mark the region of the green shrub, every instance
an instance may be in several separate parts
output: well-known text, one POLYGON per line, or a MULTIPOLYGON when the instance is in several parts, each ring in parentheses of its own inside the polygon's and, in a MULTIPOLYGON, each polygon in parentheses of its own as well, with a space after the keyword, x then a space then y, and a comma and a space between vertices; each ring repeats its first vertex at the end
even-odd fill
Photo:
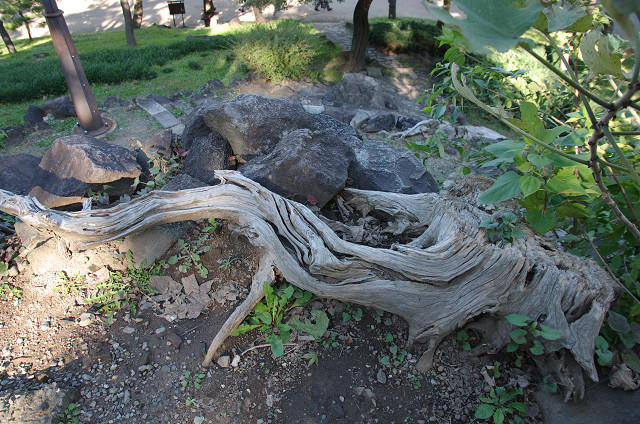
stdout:
POLYGON ((290 20, 282 20, 267 24, 256 24, 239 33, 233 45, 233 51, 237 60, 242 64, 246 65, 249 70, 258 72, 268 79, 274 81, 281 81, 287 79, 298 79, 307 76, 313 79, 318 79, 320 75, 320 68, 329 48, 326 44, 317 34, 312 25, 290 20))
POLYGON ((430 21, 420 19, 408 18, 399 18, 392 20, 385 18, 375 18, 370 20, 369 42, 380 47, 396 52, 412 51, 415 52, 426 51, 432 54, 443 55, 445 50, 439 50, 439 41, 434 38, 442 34, 442 32, 437 26, 430 21))

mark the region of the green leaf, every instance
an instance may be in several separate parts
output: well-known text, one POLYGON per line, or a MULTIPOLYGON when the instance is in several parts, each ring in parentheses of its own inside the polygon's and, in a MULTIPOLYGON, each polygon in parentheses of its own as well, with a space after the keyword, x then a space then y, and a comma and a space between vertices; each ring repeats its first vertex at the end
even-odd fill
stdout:
POLYGON ((588 30, 591 27, 592 17, 585 12, 582 8, 578 7, 574 4, 571 8, 563 8, 555 4, 548 8, 544 9, 534 26, 541 31, 547 33, 563 30, 580 32, 588 30))
POLYGON ((542 184, 538 177, 531 175, 525 175, 520 178, 519 184, 522 192, 523 197, 526 197, 536 192, 542 185, 542 184))
POLYGON ((529 224, 541 234, 544 235, 554 226, 556 218, 554 213, 549 211, 542 213, 542 211, 537 209, 529 209, 526 213, 526 219, 529 224))
POLYGON ((482 403, 484 404, 479 405, 475 412, 475 417, 479 419, 486 419, 490 418, 493 414, 495 410, 494 406, 487 404, 482 403))
POLYGON ((512 140, 505 140, 498 143, 492 144, 486 147, 485 146, 485 150, 500 158, 512 159, 522 154, 526 146, 524 142, 512 140))
POLYGON ((511 331, 509 334, 511 338, 514 342, 518 344, 522 344, 526 343, 526 339, 527 331, 523 329, 519 328, 511 331))
POLYGON ((315 318, 315 324, 306 318, 303 322, 300 320, 299 316, 293 316, 289 322, 289 325, 296 330, 305 332, 317 339, 321 338, 327 331, 329 323, 329 319, 326 313, 321 310, 312 310, 311 312, 315 318))
POLYGON ((520 37, 525 31, 529 29, 538 16, 541 6, 537 1, 528 3, 524 8, 518 8, 517 3, 510 0, 456 0, 456 5, 464 12, 466 19, 462 20, 456 19, 442 8, 428 7, 429 12, 437 19, 456 28, 463 34, 465 45, 469 52, 487 54, 492 52, 487 46, 491 47, 500 52, 506 52, 517 43, 524 40, 520 37))
POLYGON ((529 350, 532 354, 536 355, 540 355, 544 354, 545 350, 543 345, 542 344, 539 340, 534 340, 532 345, 529 350))
POLYGON ((621 60, 619 56, 610 51, 609 40, 609 36, 603 34, 598 30, 595 29, 584 36, 580 44, 580 52, 585 63, 594 74, 609 74, 619 78, 624 78, 621 68, 621 60))
POLYGON ((633 370, 638 373, 640 373, 640 359, 635 353, 634 351, 629 350, 621 354, 622 359, 627 366, 633 370))
POLYGON ((550 179, 547 183, 547 187, 550 191, 571 196, 583 195, 587 195, 589 194, 582 186, 578 178, 572 175, 571 176, 563 175, 558 175, 550 179))
POLYGON ((502 408, 499 408, 498 410, 497 408, 493 415, 493 420, 494 424, 503 424, 505 416, 503 411, 502 408))
POLYGON ((519 345, 517 343, 513 342, 509 342, 507 345, 507 352, 510 353, 517 351, 517 350, 519 347, 519 345))
POLYGON ((390 365, 390 358, 387 354, 386 356, 382 357, 380 361, 383 365, 390 365))
POLYGON ((556 329, 547 326, 543 324, 540 324, 541 333, 540 336, 545 339, 550 341, 559 339, 563 336, 562 332, 556 329))
POLYGON ((630 331, 630 327, 626 317, 620 314, 613 311, 609 311, 607 321, 608 325, 615 331, 621 333, 626 333, 630 331))
POLYGON ((585 205, 578 203, 569 203, 571 204, 561 205, 556 207, 556 211, 559 215, 563 217, 574 218, 586 218, 594 214, 585 205))
POLYGON ((528 316, 521 314, 510 314, 505 317, 509 323, 519 327, 523 327, 527 325, 527 324, 530 319, 528 316))
POLYGON ((284 346, 280 337, 272 333, 266 336, 266 342, 270 344, 271 346, 271 350, 274 356, 278 357, 283 355, 284 351, 284 346))
POLYGON ((272 323, 272 315, 267 311, 260 311, 254 313, 256 317, 257 318, 263 323, 267 325, 271 325, 272 323))
POLYGON ((171 265, 175 265, 178 261, 178 257, 176 255, 172 255, 167 261, 167 263, 171 265))
POLYGON ((457 340, 460 341, 465 341, 469 339, 469 337, 466 331, 464 330, 462 330, 457 333, 457 340))
POLYGON ((489 204, 493 204, 516 197, 521 193, 519 181, 520 181, 520 177, 515 171, 508 171, 497 179, 493 186, 481 194, 478 200, 479 203, 489 204))
POLYGON ((520 103, 520 110, 522 117, 523 121, 532 124, 536 123, 540 121, 538 114, 538 109, 536 104, 528 101, 524 101, 520 103))
POLYGON ((308 364, 306 365, 310 366, 314 364, 318 365, 318 354, 315 352, 310 352, 302 356, 303 357, 301 358, 308 359, 308 364))

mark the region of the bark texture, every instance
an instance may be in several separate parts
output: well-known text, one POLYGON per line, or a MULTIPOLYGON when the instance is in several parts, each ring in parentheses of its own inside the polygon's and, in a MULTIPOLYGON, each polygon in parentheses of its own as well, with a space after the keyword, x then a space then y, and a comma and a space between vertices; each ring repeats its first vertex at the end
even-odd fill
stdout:
POLYGON ((136 29, 142 28, 141 27, 143 19, 143 0, 134 0, 133 13, 133 27, 136 29))
POLYGON ((6 29, 2 20, 0 20, 0 35, 2 38, 10 54, 16 53, 16 50, 14 45, 11 39, 9 34, 6 29))
POLYGON ((504 317, 513 313, 523 314, 561 331, 564 336, 556 341, 543 341, 546 353, 535 358, 544 375, 552 373, 568 392, 583 396, 582 371, 596 382, 598 378, 593 360, 594 343, 605 315, 614 297, 613 282, 596 264, 557 250, 551 242, 532 235, 503 246, 488 243, 486 234, 477 225, 488 215, 474 206, 472 196, 461 197, 432 193, 412 195, 354 190, 350 189, 337 203, 342 207, 390 218, 385 230, 405 241, 386 249, 346 242, 333 229, 346 228, 344 224, 319 218, 307 207, 279 196, 234 171, 216 171, 220 185, 175 192, 157 191, 104 211, 64 212, 46 209, 33 199, 0 190, 0 210, 18 217, 24 222, 41 231, 53 232, 68 242, 73 249, 120 238, 132 233, 167 222, 216 217, 227 221, 235 231, 245 235, 261 252, 260 266, 247 299, 221 328, 208 353, 204 364, 210 363, 222 342, 250 311, 263 295, 261 282, 273 280, 273 272, 276 268, 288 282, 320 296, 377 308, 400 315, 409 323, 409 344, 425 350, 417 368, 422 372, 430 368, 434 350, 444 337, 469 323, 485 331, 486 351, 497 351, 510 341, 509 333, 513 328, 504 317))
POLYGON ((134 25, 130 7, 129 0, 120 0, 120 4, 123 12, 125 24, 125 32, 126 36, 127 44, 131 46, 137 46, 137 42, 135 38, 134 29, 134 25))
POLYGON ((368 16, 369 10, 372 0, 358 0, 358 1, 354 10, 353 21, 354 27, 349 62, 348 66, 350 70, 355 71, 361 70, 365 66, 366 53, 368 42, 369 25, 368 16))

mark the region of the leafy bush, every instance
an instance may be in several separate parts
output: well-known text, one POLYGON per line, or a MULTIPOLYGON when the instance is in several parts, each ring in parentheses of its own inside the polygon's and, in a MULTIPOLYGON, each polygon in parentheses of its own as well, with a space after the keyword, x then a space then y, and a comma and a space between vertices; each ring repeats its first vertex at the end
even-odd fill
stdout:
POLYGON ((290 20, 282 20, 267 24, 257 24, 238 34, 233 46, 233 51, 237 60, 252 71, 258 72, 271 81, 282 81, 286 79, 298 79, 307 76, 313 79, 318 79, 320 75, 320 67, 329 49, 328 45, 317 35, 312 25, 290 20))
POLYGON ((369 41, 373 44, 395 52, 410 51, 416 52, 425 51, 434 54, 443 55, 445 50, 439 50, 439 42, 435 37, 442 35, 442 30, 429 21, 410 18, 399 18, 392 20, 384 18, 376 18, 370 20, 369 41))

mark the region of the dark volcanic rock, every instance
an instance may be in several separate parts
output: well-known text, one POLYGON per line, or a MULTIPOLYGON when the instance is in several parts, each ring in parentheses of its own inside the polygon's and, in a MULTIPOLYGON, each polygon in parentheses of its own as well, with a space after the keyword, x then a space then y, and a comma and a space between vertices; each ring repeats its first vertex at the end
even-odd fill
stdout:
POLYGON ((58 119, 76 116, 76 113, 74 105, 71 99, 67 96, 62 96, 47 101, 43 104, 41 108, 46 114, 50 114, 54 116, 54 118, 58 119))
POLYGON ((229 143, 217 133, 209 133, 207 136, 194 139, 184 163, 183 172, 207 184, 211 185, 215 184, 214 170, 229 169, 229 159, 233 154, 229 143))
POLYGON ((207 137, 211 130, 205 123, 203 116, 206 111, 215 107, 219 102, 212 100, 206 100, 201 104, 186 118, 185 127, 181 139, 183 147, 187 150, 189 150, 194 139, 201 137, 207 137))
POLYGON ((31 181, 38 168, 41 158, 39 157, 27 154, 17 154, 13 155, 0 155, 0 189, 6 190, 19 195, 25 195, 32 189, 31 181))

